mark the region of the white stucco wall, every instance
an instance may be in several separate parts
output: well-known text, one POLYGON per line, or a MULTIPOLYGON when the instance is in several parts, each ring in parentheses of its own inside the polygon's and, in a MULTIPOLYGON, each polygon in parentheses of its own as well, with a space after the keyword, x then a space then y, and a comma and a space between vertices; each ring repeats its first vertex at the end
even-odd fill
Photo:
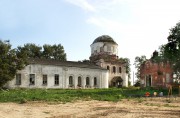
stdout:
POLYGON ((101 64, 102 67, 107 69, 107 66, 109 66, 109 68, 108 75, 109 73, 108 83, 111 84, 112 79, 117 76, 120 76, 123 80, 123 85, 124 87, 128 87, 128 74, 126 72, 126 67, 125 69, 124 65, 114 64, 103 62, 101 64), (116 71, 114 74, 113 69, 113 65, 116 69, 116 71), (121 73, 119 73, 119 67, 121 67, 121 73))
POLYGON ((22 70, 18 71, 19 74, 21 74, 21 85, 16 85, 16 78, 11 81, 7 84, 9 88, 23 87, 24 88, 69 88, 69 76, 72 76, 73 78, 73 83, 74 87, 72 88, 77 88, 78 79, 79 75, 82 79, 81 81, 82 83, 82 88, 85 88, 86 81, 86 77, 89 77, 90 81, 90 86, 88 87, 95 88, 93 87, 102 88, 108 88, 108 79, 109 77, 108 72, 107 70, 97 69, 84 68, 72 67, 67 67, 48 65, 44 65, 32 64, 27 66, 22 70), (35 74, 35 83, 34 85, 30 85, 29 75, 31 74, 35 74), (54 83, 55 77, 54 79, 55 74, 58 74, 59 76, 59 85, 55 85, 55 81, 54 83), (46 74, 47 76, 47 85, 43 85, 42 80, 43 82, 43 74, 46 74), (94 86, 94 77, 98 78, 97 79, 97 86, 94 86))
POLYGON ((98 42, 91 45, 91 55, 96 55, 100 53, 100 48, 104 49, 103 50, 103 52, 106 52, 110 54, 111 55, 118 55, 118 45, 110 43, 102 42, 98 42))

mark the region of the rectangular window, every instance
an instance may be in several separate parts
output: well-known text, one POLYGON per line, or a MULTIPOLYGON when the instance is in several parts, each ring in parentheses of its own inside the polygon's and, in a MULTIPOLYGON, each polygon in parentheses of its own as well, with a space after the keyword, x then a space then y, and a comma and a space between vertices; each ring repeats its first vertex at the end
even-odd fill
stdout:
POLYGON ((169 83, 170 81, 170 74, 167 73, 166 76, 166 83, 169 83))
POLYGON ((16 74, 16 85, 21 85, 21 74, 16 74))
POLYGON ((89 77, 86 77, 86 85, 90 85, 90 82, 89 77))
POLYGON ((30 74, 30 79, 29 77, 30 83, 30 85, 35 85, 35 74, 30 74))
POLYGON ((59 75, 57 74, 55 74, 55 85, 59 85, 59 75))
POLYGON ((121 67, 119 67, 119 73, 121 73, 121 67))
POLYGON ((97 84, 97 79, 98 78, 94 77, 94 86, 98 85, 97 84))
POLYGON ((43 85, 47 85, 47 75, 43 75, 43 85))

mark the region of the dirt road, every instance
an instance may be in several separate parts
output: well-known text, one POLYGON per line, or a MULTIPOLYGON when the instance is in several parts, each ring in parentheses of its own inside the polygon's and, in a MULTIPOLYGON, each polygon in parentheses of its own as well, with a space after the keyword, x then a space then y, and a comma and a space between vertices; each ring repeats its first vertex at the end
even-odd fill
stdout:
POLYGON ((60 104, 55 103, 35 102, 28 102, 24 104, 10 103, 0 103, 0 118, 153 118, 180 118, 180 97, 176 98, 171 98, 173 99, 169 100, 166 98, 148 98, 129 100, 125 99, 118 102, 97 101, 91 100, 93 101, 77 101, 72 103, 60 104))

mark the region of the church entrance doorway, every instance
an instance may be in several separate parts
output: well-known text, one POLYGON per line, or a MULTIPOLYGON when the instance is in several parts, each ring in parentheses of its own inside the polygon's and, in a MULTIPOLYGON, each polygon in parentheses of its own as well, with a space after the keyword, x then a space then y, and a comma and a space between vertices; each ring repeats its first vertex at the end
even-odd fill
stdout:
POLYGON ((152 79, 151 75, 147 75, 146 78, 146 87, 151 87, 152 80, 151 77, 152 79))
POLYGON ((114 77, 111 81, 111 87, 114 87, 121 88, 123 84, 123 79, 119 76, 114 77))

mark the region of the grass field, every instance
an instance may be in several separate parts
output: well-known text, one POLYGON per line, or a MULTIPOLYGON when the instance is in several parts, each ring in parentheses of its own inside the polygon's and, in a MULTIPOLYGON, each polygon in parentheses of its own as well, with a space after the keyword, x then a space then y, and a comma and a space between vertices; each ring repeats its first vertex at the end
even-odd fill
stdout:
MULTIPOLYGON (((119 101, 122 99, 126 98, 131 99, 129 98, 143 97, 146 92, 150 92, 151 96, 154 92, 163 92, 164 95, 167 95, 168 90, 164 89, 155 90, 155 89, 150 88, 146 88, 142 89, 135 87, 130 87, 128 88, 119 88, 99 89, 55 89, 15 89, 7 90, 1 89, 0 92, 0 102, 11 102, 24 103, 28 101, 38 101, 57 102, 61 102, 63 103, 70 102, 78 100, 90 100, 109 101, 115 101, 113 102, 119 101)), ((179 92, 177 91, 173 91, 174 94, 176 94, 179 92)))

